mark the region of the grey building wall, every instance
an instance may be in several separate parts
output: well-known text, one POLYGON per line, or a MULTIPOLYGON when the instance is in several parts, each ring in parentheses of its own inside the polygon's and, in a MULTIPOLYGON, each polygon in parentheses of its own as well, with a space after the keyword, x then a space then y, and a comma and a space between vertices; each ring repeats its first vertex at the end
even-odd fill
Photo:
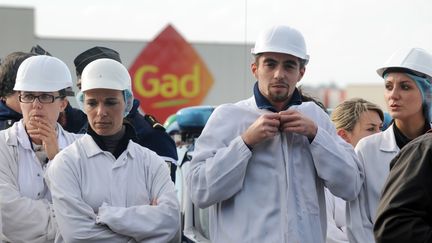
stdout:
MULTIPOLYGON (((33 45, 39 44, 54 56, 58 57, 66 63, 70 69, 75 83, 76 81, 73 60, 81 52, 94 46, 105 46, 117 50, 120 54, 124 65, 128 68, 132 65, 136 58, 145 47, 149 40, 125 41, 120 36, 118 40, 88 39, 75 39, 47 38, 35 36, 34 29, 34 9, 18 8, 0 7, 0 30, 2 34, 0 40, 0 50, 1 58, 14 51, 29 51, 33 45)), ((251 73, 250 66, 252 59, 250 52, 252 44, 216 43, 190 43, 198 53, 207 66, 213 77, 214 82, 212 88, 203 101, 203 105, 215 105, 232 102, 249 97, 252 93, 252 88, 255 81, 251 73)), ((69 99, 74 107, 76 105, 75 99, 69 99)))
POLYGON ((4 58, 8 54, 14 51, 23 50, 31 50, 29 49, 35 41, 34 26, 34 10, 30 8, 0 8, 0 58, 4 58))

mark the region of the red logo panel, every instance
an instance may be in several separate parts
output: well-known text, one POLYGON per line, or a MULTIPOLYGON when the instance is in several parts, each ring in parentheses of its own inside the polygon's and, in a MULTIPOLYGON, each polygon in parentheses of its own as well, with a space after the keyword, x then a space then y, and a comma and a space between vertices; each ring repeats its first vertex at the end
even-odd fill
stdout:
POLYGON ((159 121, 163 122, 170 115, 184 107, 200 105, 212 86, 213 82, 212 76, 201 58, 189 43, 169 24, 153 41, 148 44, 136 59, 129 70, 132 78, 132 86, 135 98, 141 101, 141 109, 147 113, 155 116, 159 121))

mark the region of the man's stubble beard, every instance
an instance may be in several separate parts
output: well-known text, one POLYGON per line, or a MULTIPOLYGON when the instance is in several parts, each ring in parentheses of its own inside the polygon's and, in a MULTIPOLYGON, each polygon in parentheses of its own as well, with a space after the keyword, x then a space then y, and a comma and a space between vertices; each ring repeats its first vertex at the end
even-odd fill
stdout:
POLYGON ((268 92, 270 100, 274 102, 283 102, 287 101, 290 96, 290 88, 288 88, 287 92, 281 93, 274 93, 269 90, 271 89, 268 89, 268 92))

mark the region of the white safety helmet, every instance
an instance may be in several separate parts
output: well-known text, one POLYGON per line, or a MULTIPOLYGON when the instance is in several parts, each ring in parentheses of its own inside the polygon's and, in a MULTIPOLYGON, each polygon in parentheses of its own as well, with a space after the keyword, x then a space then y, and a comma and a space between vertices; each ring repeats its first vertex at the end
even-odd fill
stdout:
POLYGON ((131 91, 131 78, 127 69, 119 62, 111 59, 105 58, 97 59, 88 64, 84 69, 81 78, 81 91, 85 92, 85 91, 93 89, 104 89, 123 90, 127 90, 131 91))
POLYGON ((55 57, 44 55, 37 56, 33 56, 28 58, 22 62, 18 69, 14 89, 16 91, 52 92, 55 92, 72 86, 72 80, 70 72, 66 64, 59 59, 55 57))
POLYGON ((292 55, 304 60, 306 65, 309 60, 309 56, 307 53, 305 41, 303 35, 297 30, 293 28, 286 26, 280 25, 276 25, 267 30, 263 31, 259 36, 255 43, 255 47, 251 49, 251 53, 255 55, 266 52, 272 52, 288 54, 292 55))
POLYGON ((404 48, 406 49, 401 49, 395 52, 385 63, 381 68, 377 69, 377 73, 382 77, 386 72, 387 69, 393 68, 397 68, 408 69, 418 76, 425 76, 430 81, 432 81, 432 55, 427 52, 423 49, 419 48, 404 48))
POLYGON ((132 108, 133 104, 133 98, 131 84, 131 78, 127 69, 119 62, 115 60, 106 58, 97 59, 88 64, 84 69, 81 76, 81 91, 78 95, 78 100, 81 106, 83 105, 85 91, 96 89, 109 89, 123 91, 126 108, 124 114, 125 117, 132 108))

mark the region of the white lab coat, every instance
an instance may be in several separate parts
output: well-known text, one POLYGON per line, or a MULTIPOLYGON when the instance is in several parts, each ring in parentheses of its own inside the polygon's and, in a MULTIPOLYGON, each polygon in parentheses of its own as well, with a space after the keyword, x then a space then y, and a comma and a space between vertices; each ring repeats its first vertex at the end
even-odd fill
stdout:
POLYGON ((347 203, 347 215, 348 237, 351 243, 374 243, 375 241, 373 234, 373 226, 375 219, 381 192, 390 170, 389 166, 392 159, 396 156, 400 149, 397 146, 393 130, 393 125, 382 132, 368 136, 360 140, 356 146, 355 150, 364 170, 364 182, 357 198, 347 203))
MULTIPOLYGON (((44 196, 37 194, 44 188, 43 174, 44 170, 30 146, 30 142, 21 120, 8 129, 0 131, 0 204, 3 240, 7 242, 17 242, 36 243, 54 242, 54 238, 57 230, 57 225, 54 219, 54 212, 51 203, 44 196), (21 173, 27 175, 27 183, 20 182, 19 178, 21 173), (32 171, 34 173, 27 173, 20 172, 20 168, 24 168, 32 171), (23 194, 21 186, 25 186, 26 196, 23 194), (33 192, 31 189, 31 183, 34 183, 33 192), (29 163, 24 167, 21 162, 29 163)), ((60 150, 77 139, 80 135, 70 133, 66 131, 57 123, 58 138, 60 150)))
POLYGON ((340 198, 335 196, 325 187, 326 208, 327 218, 327 230, 326 243, 348 243, 347 231, 346 226, 346 201, 340 198))
POLYGON ((168 242, 176 233, 179 228, 179 205, 174 186, 171 181, 168 168, 162 158, 150 150, 130 141, 126 150, 116 159, 111 153, 101 150, 90 135, 86 134, 56 156, 46 173, 47 183, 51 191, 60 234, 56 239, 56 242, 161 242, 168 242), (158 200, 156 206, 149 205, 154 199, 158 200))
POLYGON ((213 113, 197 141, 186 183, 193 202, 202 208, 209 207, 210 222, 210 238, 213 243, 265 242, 270 243, 296 242, 307 243, 319 243, 325 241, 326 227, 325 197, 323 188, 325 184, 334 194, 346 199, 353 199, 358 194, 362 181, 362 177, 353 148, 338 136, 327 114, 313 102, 305 102, 298 106, 293 106, 289 109, 295 109, 306 115, 318 124, 318 131, 312 143, 304 136, 296 134, 282 133, 255 146, 251 152, 243 141, 241 135, 260 115, 271 112, 257 107, 254 97, 236 103, 219 106, 213 113))

